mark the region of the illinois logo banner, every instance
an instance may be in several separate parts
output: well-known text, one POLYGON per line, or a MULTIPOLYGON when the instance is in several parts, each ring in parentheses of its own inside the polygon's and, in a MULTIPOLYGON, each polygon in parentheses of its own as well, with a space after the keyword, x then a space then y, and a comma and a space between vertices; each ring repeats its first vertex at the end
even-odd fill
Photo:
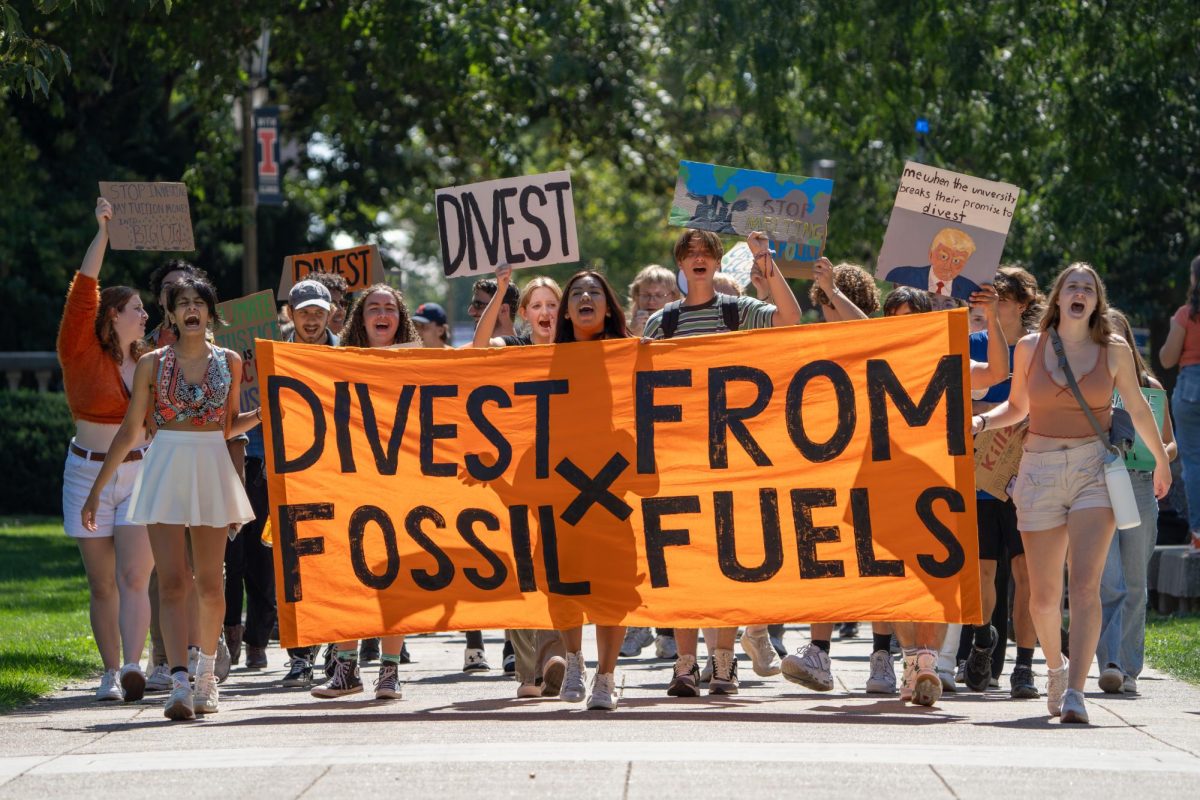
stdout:
POLYGON ((969 364, 966 311, 741 332, 644 344, 635 339, 481 350, 398 350, 335 348, 258 341, 264 391, 264 420, 281 635, 286 646, 424 631, 512 628, 564 628, 585 623, 695 627, 795 621, 889 620, 981 622, 972 450, 969 445, 969 364))

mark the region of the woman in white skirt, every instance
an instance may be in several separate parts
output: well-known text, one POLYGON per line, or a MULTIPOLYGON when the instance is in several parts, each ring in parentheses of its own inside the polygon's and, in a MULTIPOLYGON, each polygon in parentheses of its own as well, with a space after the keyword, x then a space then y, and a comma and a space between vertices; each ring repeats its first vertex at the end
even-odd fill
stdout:
POLYGON ((225 440, 258 424, 259 412, 236 413, 242 362, 237 353, 208 343, 205 332, 219 323, 214 287, 200 277, 187 277, 170 287, 166 315, 178 338, 175 343, 150 352, 138 360, 129 407, 81 513, 84 529, 94 530, 101 492, 139 437, 149 411, 156 431, 133 487, 128 516, 130 524, 147 525, 157 573, 163 634, 173 683, 164 714, 171 719, 191 719, 196 714, 218 711, 217 679, 214 674, 216 648, 225 613, 222 570, 228 526, 249 522, 255 515, 228 452, 225 440), (195 584, 200 610, 200 656, 194 695, 189 685, 186 586, 193 579, 186 555, 184 528, 190 528, 195 584))

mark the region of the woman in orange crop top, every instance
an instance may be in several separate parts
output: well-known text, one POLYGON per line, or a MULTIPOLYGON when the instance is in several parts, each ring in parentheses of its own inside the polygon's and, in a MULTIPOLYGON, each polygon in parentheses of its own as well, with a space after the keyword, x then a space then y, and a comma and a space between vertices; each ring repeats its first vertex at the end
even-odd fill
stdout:
POLYGON ((147 585, 153 561, 145 526, 126 521, 129 501, 147 440, 143 430, 136 431, 129 449, 99 494, 95 529, 84 529, 79 515, 127 409, 147 319, 140 297, 134 289, 120 285, 99 290, 98 279, 108 241, 108 224, 114 210, 106 199, 98 198, 95 213, 99 228, 69 289, 56 344, 67 400, 75 421, 75 435, 68 448, 63 474, 63 511, 65 532, 77 541, 88 578, 91 626, 105 670, 95 699, 137 701, 143 696, 146 678, 139 665, 150 617, 147 585))
POLYGON ((81 513, 83 527, 95 529, 100 491, 140 436, 147 411, 151 411, 157 428, 133 487, 129 515, 131 522, 147 525, 157 573, 163 635, 171 668, 172 687, 164 712, 169 719, 182 719, 217 711, 218 697, 214 672, 217 643, 224 617, 223 566, 227 528, 253 520, 253 510, 226 448, 226 440, 258 423, 258 412, 237 413, 242 362, 237 353, 208 343, 206 332, 218 323, 215 289, 203 279, 190 276, 175 282, 168 290, 167 314, 178 341, 145 354, 137 363, 129 406, 81 513), (188 678, 186 584, 194 578, 199 607, 201 650, 194 696, 188 678), (190 528, 193 563, 188 565, 184 530, 190 528))
POLYGON ((1075 262, 1061 272, 1054 283, 1038 332, 1022 338, 1016 346, 1009 400, 973 419, 973 432, 1014 425, 1029 416, 1029 429, 1013 494, 1030 580, 1030 610, 1048 666, 1047 703, 1051 716, 1061 716, 1062 722, 1088 722, 1082 691, 1098 643, 1101 620, 1100 582, 1115 524, 1103 471, 1109 451, 1096 437, 1065 378, 1050 342, 1049 332, 1056 329, 1082 394, 1103 428, 1110 424, 1112 390, 1117 389, 1139 435, 1155 455, 1154 495, 1163 497, 1172 483, 1168 460, 1149 406, 1142 395, 1131 350, 1122 338, 1112 334, 1104 286, 1092 266, 1075 262), (1060 636, 1063 565, 1069 565, 1069 591, 1071 600, 1070 665, 1062 654, 1060 636))
POLYGON ((1171 318, 1169 333, 1159 352, 1161 362, 1165 369, 1180 366, 1171 399, 1182 466, 1182 475, 1188 506, 1188 521, 1192 548, 1200 551, 1200 255, 1190 263, 1190 282, 1187 303, 1179 308, 1171 318))

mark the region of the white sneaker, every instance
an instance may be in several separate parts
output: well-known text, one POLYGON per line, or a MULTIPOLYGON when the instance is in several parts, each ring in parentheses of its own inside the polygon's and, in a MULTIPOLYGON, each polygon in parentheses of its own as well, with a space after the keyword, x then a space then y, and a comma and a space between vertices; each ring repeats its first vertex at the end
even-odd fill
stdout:
POLYGON ((951 669, 944 669, 939 665, 937 673, 942 686, 943 693, 956 693, 957 691, 954 671, 951 669))
POLYGON ((486 659, 485 650, 478 648, 466 648, 464 652, 464 659, 463 672, 487 671, 491 669, 486 659))
POLYGON ((628 627, 620 651, 621 657, 634 657, 639 656, 644 648, 654 642, 654 635, 649 627, 628 627))
POLYGON ((897 694, 897 681, 893 661, 889 650, 876 650, 870 657, 870 675, 866 683, 866 692, 872 694, 897 694))
POLYGON ((1125 675, 1123 681, 1123 693, 1134 695, 1138 694, 1138 689, 1137 680, 1134 676, 1125 675))
POLYGON ((739 683, 737 672, 737 662, 731 649, 715 649, 712 657, 713 671, 708 690, 710 695, 734 695, 738 693, 739 683))
POLYGON ((194 719, 195 715, 193 703, 193 694, 190 686, 182 683, 177 683, 172 680, 172 689, 165 704, 164 713, 167 718, 174 720, 189 720, 194 719))
POLYGON ((900 687, 900 698, 902 702, 908 702, 912 700, 916 670, 916 660, 915 656, 907 656, 902 656, 904 663, 903 672, 900 687))
POLYGON ((584 701, 586 692, 587 670, 582 652, 567 653, 566 660, 567 664, 566 671, 559 694, 559 698, 567 702, 576 703, 584 701))
POLYGON ((567 661, 562 657, 558 656, 550 656, 542 667, 541 697, 555 697, 559 695, 565 677, 567 661))
POLYGON ((613 673, 596 673, 593 680, 590 694, 587 699, 587 709, 592 710, 614 710, 618 702, 618 698, 615 692, 615 681, 613 673))
POLYGON ((1047 705, 1050 716, 1060 716, 1062 712, 1063 696, 1067 688, 1068 670, 1068 661, 1064 656, 1062 666, 1058 669, 1047 669, 1047 705))
POLYGON ((765 677, 776 675, 781 672, 781 668, 777 662, 777 655, 770 643, 765 626, 747 626, 741 635, 740 642, 742 650, 750 657, 753 670, 756 675, 765 677))
POLYGON ((140 664, 131 662, 123 666, 119 673, 119 677, 123 698, 127 702, 133 702, 141 700, 144 696, 147 682, 145 674, 142 670, 140 664))
POLYGON ((163 692, 170 691, 172 687, 172 682, 168 665, 164 664, 154 666, 146 680, 145 691, 150 692, 163 692))
POLYGON ((189 679, 194 680, 197 675, 200 653, 199 648, 193 647, 189 647, 188 652, 188 661, 187 666, 189 679))
POLYGON ((675 660, 678 656, 677 644, 673 635, 657 635, 655 639, 655 654, 658 659, 675 660))
POLYGON ((102 676, 100 684, 95 693, 95 700, 100 701, 120 701, 124 699, 123 693, 119 681, 118 670, 107 670, 102 676))
POLYGON ((917 705, 932 706, 940 699, 942 692, 941 682, 936 672, 937 655, 935 651, 929 650, 919 650, 914 663, 914 672, 911 702, 917 705))
POLYGON ((1072 689, 1067 689, 1064 693, 1061 706, 1061 723, 1073 723, 1088 724, 1089 720, 1082 692, 1072 689))
POLYGON ((194 714, 210 714, 218 712, 219 693, 217 688, 218 680, 214 673, 207 673, 197 676, 193 694, 194 714))
POLYGON ((833 687, 830 656, 814 644, 810 643, 796 653, 790 655, 783 659, 781 667, 783 675, 787 680, 817 691, 830 691, 833 687))
POLYGON ((542 695, 542 686, 535 683, 521 683, 518 688, 516 695, 518 699, 531 698, 540 698, 542 695))

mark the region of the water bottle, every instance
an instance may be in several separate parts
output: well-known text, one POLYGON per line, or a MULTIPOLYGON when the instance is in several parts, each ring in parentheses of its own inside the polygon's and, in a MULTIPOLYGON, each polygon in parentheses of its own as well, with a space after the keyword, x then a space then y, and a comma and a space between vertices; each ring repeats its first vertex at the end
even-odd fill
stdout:
POLYGON ((1129 474, 1121 455, 1110 452, 1105 456, 1104 474, 1117 529, 1122 530, 1133 528, 1142 524, 1129 474))

